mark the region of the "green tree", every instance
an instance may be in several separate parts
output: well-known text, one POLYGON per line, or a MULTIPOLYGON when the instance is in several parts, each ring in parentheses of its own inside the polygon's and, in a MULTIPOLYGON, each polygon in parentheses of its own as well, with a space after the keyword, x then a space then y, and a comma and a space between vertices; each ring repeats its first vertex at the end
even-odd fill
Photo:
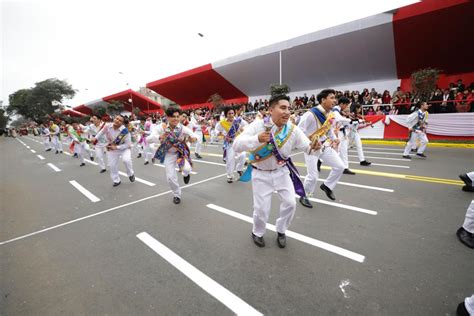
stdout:
POLYGON ((7 109, 7 112, 21 115, 26 118, 38 121, 42 119, 46 116, 53 113, 56 109, 53 104, 61 104, 63 100, 73 98, 76 92, 69 83, 55 78, 51 78, 40 82, 37 82, 33 88, 19 90, 10 95, 9 96, 9 105, 7 109))
POLYGON ((415 97, 421 101, 429 101, 433 92, 435 91, 437 82, 438 81, 440 70, 431 68, 425 68, 427 69, 422 69, 412 73, 411 78, 412 91, 415 97))
POLYGON ((121 102, 113 100, 108 106, 107 104, 107 114, 110 116, 114 116, 119 114, 123 111, 124 107, 124 106, 121 102))
POLYGON ((5 115, 6 114, 4 110, 2 109, 0 109, 0 129, 5 129, 7 124, 9 120, 9 116, 5 115))
POLYGON ((104 106, 100 105, 96 107, 91 111, 93 111, 93 115, 95 115, 99 118, 100 118, 104 117, 107 113, 107 109, 104 106))

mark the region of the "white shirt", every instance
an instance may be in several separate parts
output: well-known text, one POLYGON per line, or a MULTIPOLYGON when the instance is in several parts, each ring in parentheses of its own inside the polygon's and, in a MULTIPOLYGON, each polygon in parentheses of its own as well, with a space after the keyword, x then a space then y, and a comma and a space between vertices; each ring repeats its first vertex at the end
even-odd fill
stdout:
MULTIPOLYGON (((247 126, 243 133, 236 137, 233 146, 234 151, 238 153, 246 151, 253 151, 265 144, 258 141, 258 134, 265 131, 264 122, 263 120, 256 120, 247 126)), ((309 153, 311 148, 309 139, 298 126, 289 123, 289 127, 294 126, 294 129, 288 139, 279 150, 281 156, 285 159, 289 157, 293 149, 298 149, 309 153)), ((251 163, 257 168, 263 170, 274 170, 285 165, 277 164, 277 159, 272 155, 271 157, 260 162, 251 163)), ((275 124, 270 131, 274 134, 277 132, 278 128, 275 124)), ((316 151, 311 154, 316 154, 320 151, 316 151)))
MULTIPOLYGON (((111 144, 115 141, 117 137, 125 127, 126 126, 121 125, 118 129, 114 129, 113 124, 114 123, 107 123, 100 131, 96 136, 96 140, 103 136, 105 136, 105 141, 106 139, 107 144, 111 144)), ((124 139, 120 145, 117 145, 117 150, 125 150, 131 148, 131 137, 130 133, 131 132, 127 133, 124 139)))
MULTIPOLYGON (((308 138, 310 136, 319 129, 322 125, 310 109, 304 113, 299 122, 298 126, 308 138)), ((336 137, 334 131, 334 124, 336 123, 336 119, 329 131, 327 136, 331 139, 335 139, 336 137)), ((325 110, 320 104, 316 107, 326 116, 326 118, 329 113, 325 111, 325 110)), ((324 140, 323 138, 322 141, 324 140)))

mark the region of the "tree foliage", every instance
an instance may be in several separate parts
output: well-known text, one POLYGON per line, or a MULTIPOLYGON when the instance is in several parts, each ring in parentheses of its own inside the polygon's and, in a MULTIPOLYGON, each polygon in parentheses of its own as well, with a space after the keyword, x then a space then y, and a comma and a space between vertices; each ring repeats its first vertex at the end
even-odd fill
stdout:
POLYGON ((5 129, 7 124, 9 120, 9 117, 8 117, 3 109, 0 109, 0 129, 5 129))
POLYGON ((425 68, 427 69, 422 69, 412 73, 411 78, 412 91, 415 97, 422 101, 429 101, 431 94, 435 91, 437 82, 438 81, 440 70, 431 68, 425 68))
POLYGON ((27 89, 21 89, 9 95, 9 105, 6 112, 22 115, 23 117, 37 121, 44 119, 48 115, 52 114, 57 108, 52 104, 61 104, 63 100, 73 98, 76 92, 68 82, 54 78, 35 83, 34 87, 27 89))
POLYGON ((114 116, 119 114, 123 111, 124 107, 124 106, 120 101, 116 101, 114 100, 108 105, 107 106, 106 110, 108 115, 110 116, 114 116))

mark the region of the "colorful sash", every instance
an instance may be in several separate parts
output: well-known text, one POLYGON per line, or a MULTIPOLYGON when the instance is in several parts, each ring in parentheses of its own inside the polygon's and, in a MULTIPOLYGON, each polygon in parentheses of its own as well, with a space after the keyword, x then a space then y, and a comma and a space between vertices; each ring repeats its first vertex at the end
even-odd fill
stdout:
MULTIPOLYGON (((191 167, 193 166, 190 151, 187 145, 184 141, 178 141, 182 131, 182 128, 177 126, 172 132, 170 129, 167 133, 166 139, 163 141, 155 153, 154 158, 158 159, 163 164, 166 154, 171 147, 176 148, 178 157, 177 160, 177 164, 180 173, 182 171, 186 160, 188 161, 191 167)), ((166 126, 164 123, 163 128, 166 132, 166 126)))
POLYGON ((289 170, 291 179, 296 193, 301 197, 306 196, 303 184, 300 179, 299 174, 290 157, 284 159, 279 151, 290 137, 294 128, 294 124, 288 123, 275 135, 271 134, 270 142, 258 148, 250 153, 249 158, 250 163, 243 175, 239 179, 239 181, 246 182, 250 181, 253 168, 254 168, 251 164, 255 162, 260 162, 269 158, 273 155, 277 159, 277 163, 280 165, 286 164, 289 170))
POLYGON ((423 112, 419 110, 418 113, 418 121, 413 128, 415 130, 420 130, 422 131, 425 127, 427 123, 426 122, 428 118, 428 113, 427 111, 423 112))
POLYGON ((314 132, 314 133, 309 136, 309 138, 313 143, 314 139, 314 138, 318 138, 327 134, 329 131, 335 118, 334 112, 330 112, 327 116, 327 117, 316 107, 314 107, 310 109, 310 110, 320 123, 321 127, 314 132))
POLYGON ((124 127, 117 136, 112 143, 112 144, 119 145, 122 143, 126 136, 129 132, 129 130, 125 127, 124 127))
POLYGON ((223 147, 223 157, 224 161, 226 161, 227 151, 227 149, 237 135, 239 131, 240 125, 242 119, 239 117, 234 119, 232 123, 229 122, 225 119, 221 120, 220 123, 223 128, 227 131, 227 133, 224 140, 223 147))

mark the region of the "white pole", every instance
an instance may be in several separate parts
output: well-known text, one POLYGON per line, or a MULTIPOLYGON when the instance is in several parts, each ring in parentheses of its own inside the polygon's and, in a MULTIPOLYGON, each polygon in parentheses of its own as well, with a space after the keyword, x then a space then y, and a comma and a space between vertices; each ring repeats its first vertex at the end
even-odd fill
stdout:
POLYGON ((279 52, 279 82, 281 86, 282 83, 282 55, 280 50, 279 52))

